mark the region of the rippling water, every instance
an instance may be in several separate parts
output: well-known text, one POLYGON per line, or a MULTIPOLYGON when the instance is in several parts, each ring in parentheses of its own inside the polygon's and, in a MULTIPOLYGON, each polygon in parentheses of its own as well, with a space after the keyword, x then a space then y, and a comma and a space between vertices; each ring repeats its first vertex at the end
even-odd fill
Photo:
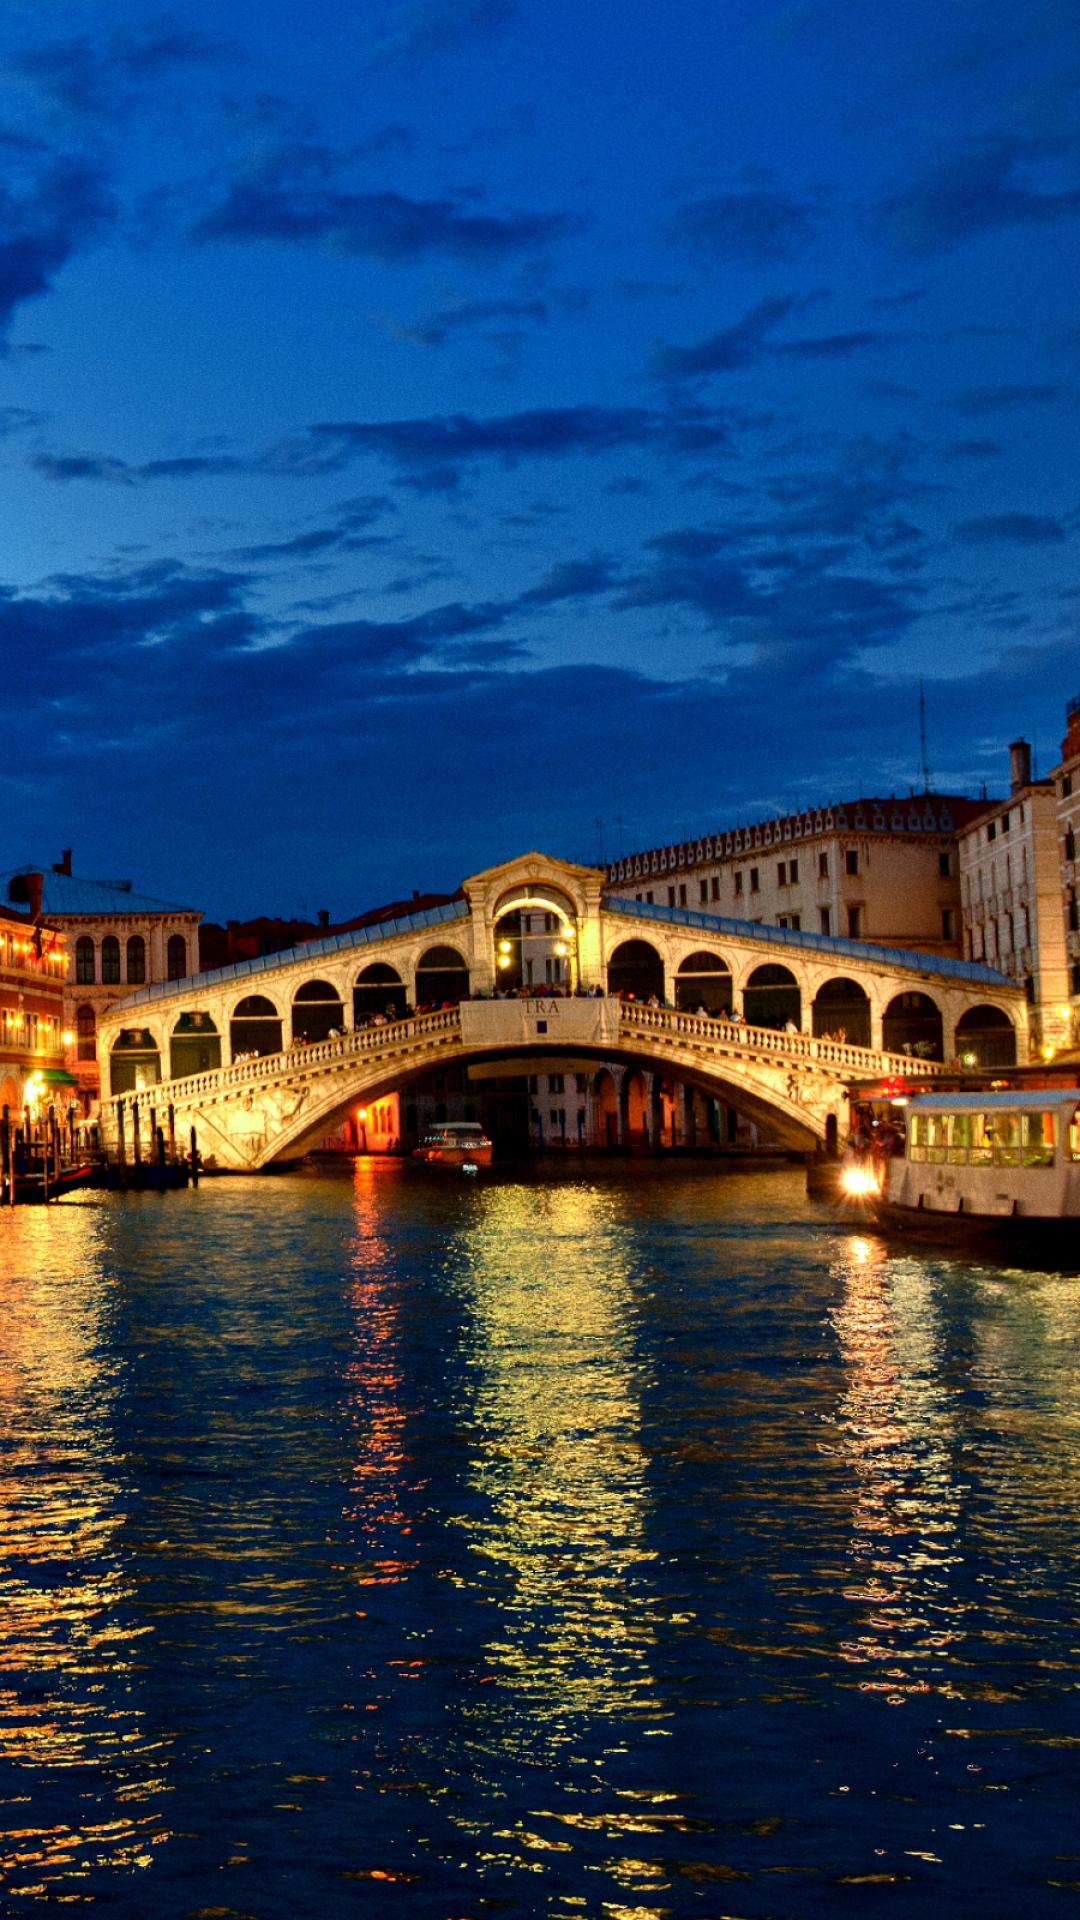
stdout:
POLYGON ((1058 1915, 1080 1894, 1080 1511, 1080 1281, 911 1254, 831 1224, 803 1199, 801 1173, 739 1176, 636 1164, 552 1179, 463 1181, 370 1162, 344 1177, 206 1182, 192 1194, 110 1196, 4 1216, 0 1225, 0 1894, 4 1914, 69 1903, 121 1916, 557 1916, 652 1920, 657 1916, 1058 1915))

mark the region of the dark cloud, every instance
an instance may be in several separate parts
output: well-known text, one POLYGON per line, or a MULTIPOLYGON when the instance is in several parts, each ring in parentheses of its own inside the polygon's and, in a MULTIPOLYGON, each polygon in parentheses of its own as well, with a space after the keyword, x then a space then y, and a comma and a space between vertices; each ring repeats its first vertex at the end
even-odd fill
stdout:
POLYGON ((1032 405, 1053 403, 1065 397, 1066 390, 1058 384, 1044 382, 971 387, 957 394, 952 403, 955 411, 966 417, 976 418, 996 412, 1009 411, 1032 405))
POLYGON ((548 319, 549 308, 542 299, 507 299, 501 300, 462 302, 445 308, 416 323, 390 322, 389 326, 394 336, 427 348, 444 346, 451 333, 501 320, 527 320, 540 324, 548 319))
POLYGON ((117 33, 97 43, 86 36, 53 42, 18 53, 11 64, 44 92, 72 111, 107 116, 127 106, 133 94, 160 83, 165 74, 178 68, 220 63, 228 55, 224 46, 203 34, 162 21, 131 34, 117 33))
POLYGON ((1024 176, 1024 168, 1046 156, 1030 143, 999 138, 939 162, 877 208, 876 225, 879 236, 892 247, 919 255, 948 250, 987 232, 1016 225, 1051 225, 1080 216, 1080 188, 1051 192, 1036 190, 1024 176))
POLYGON ((540 583, 520 595, 518 605, 522 607, 551 604, 575 598, 589 597, 609 590, 613 582, 612 562, 598 555, 591 560, 564 562, 552 568, 540 583))
POLYGON ((128 486, 159 479, 190 479, 236 473, 243 470, 243 462, 232 456, 184 456, 138 464, 132 464, 113 456, 84 453, 59 455, 40 450, 32 456, 29 464, 44 478, 54 481, 98 480, 109 484, 128 486))
POLYGON ((507 0, 404 0, 375 13, 368 23, 366 48, 369 57, 381 62, 411 62, 453 51, 502 31, 516 20, 516 8, 507 0))
POLYGON ((1008 544, 1026 546, 1063 543, 1066 538, 1065 530, 1057 520, 1049 516, 1015 511, 977 516, 962 520, 954 529, 954 538, 964 544, 1008 544))
POLYGON ((774 188, 759 188, 716 195, 689 204, 681 209, 669 230, 673 239, 690 241, 724 257, 756 266, 792 260, 818 237, 823 223, 823 210, 811 203, 796 200, 774 188))
POLYGON ((114 205, 101 172, 86 161, 71 156, 56 158, 16 186, 0 181, 0 331, 6 331, 18 304, 48 292, 58 272, 74 254, 95 239, 114 215, 114 205))
POLYGON ((687 348, 663 341, 655 342, 649 359, 652 373, 664 380, 681 380, 744 370, 770 357, 803 360, 843 358, 865 349, 893 345, 899 336, 868 330, 806 338, 788 342, 776 342, 769 337, 785 318, 806 305, 806 300, 787 296, 764 299, 733 325, 687 348))

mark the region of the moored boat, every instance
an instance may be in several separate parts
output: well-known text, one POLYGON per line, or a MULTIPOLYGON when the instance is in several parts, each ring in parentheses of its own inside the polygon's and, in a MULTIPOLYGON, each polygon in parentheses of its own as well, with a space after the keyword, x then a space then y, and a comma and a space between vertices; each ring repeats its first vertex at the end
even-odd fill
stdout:
POLYGON ((494 1145, 477 1122, 438 1122, 427 1128, 419 1145, 413 1152, 413 1157, 427 1164, 462 1168, 491 1165, 494 1145))

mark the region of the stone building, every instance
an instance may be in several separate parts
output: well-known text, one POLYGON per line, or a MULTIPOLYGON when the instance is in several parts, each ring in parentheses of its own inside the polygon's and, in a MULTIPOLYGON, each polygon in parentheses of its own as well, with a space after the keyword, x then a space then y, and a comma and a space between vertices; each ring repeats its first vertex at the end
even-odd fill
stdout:
POLYGON ((1067 732, 1062 744, 1062 759, 1050 774, 1055 791, 1061 909, 1066 947, 1067 1001, 1069 1012, 1069 1045, 1080 1046, 1080 860, 1077 855, 1080 842, 1080 696, 1076 696, 1067 706, 1067 732))
POLYGON ((179 980, 199 971, 198 929, 201 913, 134 892, 130 880, 86 880, 71 873, 71 850, 65 850, 61 861, 50 866, 28 865, 0 876, 7 900, 16 905, 37 899, 48 922, 67 936, 66 978, 64 983, 63 1026, 68 1035, 64 1064, 77 1081, 79 1100, 84 1113, 89 1115, 100 1095, 96 1034, 103 1014, 114 1002, 139 985, 179 980))
POLYGON ((960 956, 960 901, 956 834, 985 804, 961 797, 928 793, 903 799, 859 799, 626 856, 608 868, 611 893, 622 898, 714 913, 759 924, 948 956, 960 956))
POLYGON ((1070 1044, 1069 988, 1058 838, 1058 799, 1053 778, 1032 779, 1030 745, 1021 739, 1010 744, 1010 792, 1008 798, 984 808, 958 835, 965 957, 992 966, 1024 987, 1030 1006, 1030 1042, 1033 1052, 1051 1053, 1070 1044))
POLYGON ((66 1107, 72 1088, 64 1066, 64 985, 66 966, 64 933, 40 920, 41 892, 31 889, 25 915, 0 904, 0 1103, 17 1123, 25 1107, 46 1104, 53 1097, 59 1107, 66 1107))

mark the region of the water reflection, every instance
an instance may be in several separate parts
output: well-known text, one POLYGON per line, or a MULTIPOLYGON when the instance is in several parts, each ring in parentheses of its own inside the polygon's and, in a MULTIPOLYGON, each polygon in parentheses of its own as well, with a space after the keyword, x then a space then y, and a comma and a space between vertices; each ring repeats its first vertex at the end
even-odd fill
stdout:
POLYGON ((463 1238, 466 1282, 474 1323, 471 1424, 476 1435, 471 1476, 480 1503, 464 1521, 481 1582, 496 1589, 501 1600, 498 1630, 486 1647, 492 1671, 521 1713, 513 1738, 523 1738, 527 1712, 531 1736, 557 1742, 571 1737, 571 1722, 581 1715, 640 1715, 648 1705, 652 1684, 648 1654, 655 1637, 641 1569, 656 1556, 645 1547, 647 1493, 629 1237, 619 1220, 616 1197, 584 1186, 546 1189, 491 1188, 478 1197, 477 1218, 463 1238))
POLYGON ((350 1500, 345 1510, 359 1554, 354 1576, 363 1585, 383 1585, 400 1581, 415 1563, 400 1552, 401 1537, 408 1532, 403 1496, 406 1406, 400 1358, 395 1259, 383 1230, 378 1164, 358 1158, 354 1174, 354 1227, 349 1298, 354 1318, 355 1342, 344 1380, 347 1396, 344 1417, 353 1436, 350 1500))
POLYGON ((858 1609, 856 1623, 865 1629, 841 1643, 844 1661, 871 1670, 857 1683, 862 1691, 881 1693, 892 1705, 933 1687, 950 1693, 949 1650, 961 1636, 963 1605, 951 1590, 962 1491, 952 1462, 954 1392, 949 1383, 944 1333, 927 1262, 890 1258, 881 1242, 854 1238, 834 1273, 842 1288, 832 1318, 846 1370, 845 1388, 835 1415, 836 1447, 847 1468, 856 1575, 843 1594, 858 1609))
POLYGON ((106 1343, 110 1282, 102 1252, 100 1214, 91 1207, 39 1212, 27 1209, 6 1220, 0 1243, 0 1682, 0 1773, 11 1822, 0 1825, 0 1886, 11 1896, 71 1898, 58 1887, 92 1867, 149 1866, 150 1848, 166 1837, 159 1812, 143 1810, 163 1788, 160 1761, 133 1696, 132 1669, 136 1630, 127 1614, 134 1587, 122 1554, 123 1498, 110 1426, 116 1382, 106 1343), (57 1818, 33 1825, 17 1818, 31 1784, 38 1814, 50 1797, 42 1786, 76 1769, 83 1771, 94 1817, 81 1826, 57 1818))

